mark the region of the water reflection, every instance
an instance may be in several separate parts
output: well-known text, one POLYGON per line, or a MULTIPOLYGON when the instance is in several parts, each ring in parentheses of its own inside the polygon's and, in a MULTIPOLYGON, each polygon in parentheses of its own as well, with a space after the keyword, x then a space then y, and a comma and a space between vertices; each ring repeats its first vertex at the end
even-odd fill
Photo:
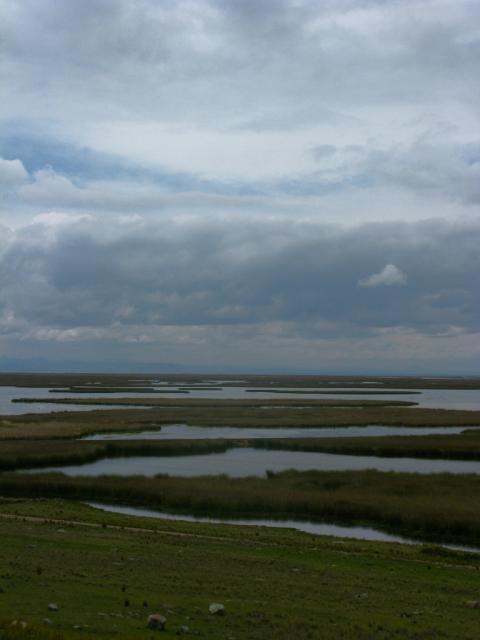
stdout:
POLYGON ((480 474, 480 461, 418 459, 414 458, 385 458, 370 456, 344 455, 313 452, 289 451, 278 451, 241 447, 218 453, 178 456, 153 456, 108 458, 85 464, 43 468, 26 472, 37 472, 60 471, 70 476, 84 476, 117 475, 125 476, 140 475, 151 477, 160 474, 187 477, 206 475, 226 475, 232 477, 265 476, 267 471, 278 472, 289 470, 347 471, 374 470, 425 474, 442 473, 465 474, 480 474))
MULTIPOLYGON (((375 528, 360 526, 345 526, 328 523, 281 519, 262 519, 254 518, 250 519, 218 518, 161 512, 143 508, 104 504, 91 502, 86 504, 104 511, 140 517, 151 517, 166 520, 190 522, 250 526, 258 526, 276 528, 289 528, 315 535, 329 536, 372 541, 393 542, 407 544, 422 544, 422 541, 387 533, 375 528)), ((452 549, 479 553, 480 549, 472 547, 448 545, 441 545, 452 549)))
POLYGON ((97 434, 84 437, 85 440, 150 440, 173 439, 244 439, 267 438, 297 438, 350 437, 400 436, 417 436, 435 434, 459 434, 466 430, 465 427, 399 427, 372 425, 364 427, 299 428, 256 428, 191 426, 184 424, 163 425, 157 429, 131 433, 119 433, 97 434))
MULTIPOLYGON (((8 387, 4 387, 0 386, 0 415, 10 415, 39 414, 55 412, 87 411, 113 409, 124 409, 125 405, 111 405, 93 404, 87 405, 54 403, 58 398, 53 399, 48 395, 49 389, 8 387), (45 398, 50 402, 34 402, 22 403, 12 402, 12 400, 19 397, 32 398, 45 398)), ((98 394, 91 397, 98 398, 98 394)))

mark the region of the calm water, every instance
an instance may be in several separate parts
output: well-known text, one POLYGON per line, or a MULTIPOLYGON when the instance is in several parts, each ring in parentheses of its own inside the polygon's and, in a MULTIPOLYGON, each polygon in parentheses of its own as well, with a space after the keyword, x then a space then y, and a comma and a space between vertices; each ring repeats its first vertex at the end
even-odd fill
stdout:
POLYGON ((224 474, 231 477, 265 476, 267 470, 278 472, 291 469, 302 470, 336 471, 372 469, 382 471, 391 471, 427 474, 448 472, 453 474, 480 473, 480 461, 446 460, 438 460, 407 458, 385 458, 370 456, 344 455, 315 452, 285 451, 277 451, 249 448, 233 448, 225 452, 196 455, 174 456, 153 456, 106 458, 91 463, 27 470, 28 473, 59 471, 71 476, 119 475, 124 476, 140 475, 151 477, 160 474, 186 477, 224 474))
MULTIPOLYGON (((20 415, 30 413, 40 414, 58 411, 89 411, 101 409, 105 409, 126 408, 122 405, 96 405, 63 404, 55 403, 55 399, 60 397, 52 398, 52 394, 49 394, 48 389, 9 387, 4 387, 0 386, 0 415, 20 415), (12 399, 21 397, 30 398, 46 398, 53 403, 12 403, 12 399)), ((98 394, 93 396, 98 398, 98 394)))
MULTIPOLYGON (((480 390, 422 390, 421 393, 410 391, 402 395, 377 393, 375 388, 367 389, 363 386, 356 389, 370 392, 365 395, 355 395, 346 390, 342 390, 341 394, 329 394, 328 390, 318 393, 305 395, 292 393, 282 389, 282 393, 274 393, 267 391, 253 393, 248 391, 248 387, 226 387, 222 389, 204 389, 180 394, 174 393, 178 388, 171 385, 171 392, 166 392, 165 385, 155 387, 163 392, 157 395, 153 393, 127 392, 106 393, 104 397, 111 399, 116 398, 165 398, 180 399, 189 398, 220 399, 247 399, 252 401, 264 399, 292 399, 296 400, 335 399, 340 406, 342 400, 352 400, 373 399, 416 402, 420 407, 480 410, 480 390)), ((91 410, 98 407, 74 405, 53 405, 60 398, 76 399, 81 398, 99 399, 102 395, 97 392, 76 394, 69 392, 67 388, 63 393, 49 393, 49 388, 0 387, 0 414, 45 413, 54 410, 72 411, 77 410, 91 410), (12 399, 21 397, 32 398, 44 398, 50 400, 52 404, 33 404, 11 403, 12 399)), ((310 387, 302 390, 312 390, 310 387)))
MULTIPOLYGON (((344 526, 327 523, 291 520, 259 519, 233 519, 202 517, 179 514, 174 514, 146 509, 96 503, 86 503, 95 508, 110 512, 140 517, 152 517, 167 520, 191 522, 270 527, 277 528, 290 528, 305 532, 310 534, 364 540, 402 543, 407 544, 423 544, 422 541, 386 533, 380 530, 368 527, 358 526, 344 526)), ((479 553, 479 548, 449 545, 442 545, 452 549, 468 551, 479 553)))
POLYGON ((372 528, 356 526, 349 527, 325 523, 318 523, 306 521, 265 519, 233 519, 206 517, 200 517, 182 514, 174 514, 141 508, 95 503, 87 503, 93 507, 106 511, 128 515, 159 518, 167 520, 192 522, 271 527, 278 528, 293 528, 305 532, 317 535, 334 536, 376 541, 400 542, 413 543, 413 541, 396 535, 392 535, 372 528))
POLYGON ((230 439, 279 438, 341 437, 401 436, 439 434, 458 434, 466 430, 465 427, 400 427, 378 426, 374 425, 363 427, 302 428, 255 428, 191 426, 184 424, 171 424, 152 430, 133 433, 120 433, 98 434, 84 437, 85 440, 129 440, 194 439, 213 439, 217 438, 230 439))

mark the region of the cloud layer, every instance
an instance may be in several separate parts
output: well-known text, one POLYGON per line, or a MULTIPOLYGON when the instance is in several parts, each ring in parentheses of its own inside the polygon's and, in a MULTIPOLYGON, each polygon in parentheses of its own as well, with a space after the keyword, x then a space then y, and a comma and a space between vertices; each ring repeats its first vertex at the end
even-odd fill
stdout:
POLYGON ((0 107, 0 355, 79 357, 90 352, 97 359, 178 361, 191 367, 231 365, 320 369, 364 368, 380 361, 393 370, 453 368, 470 371, 478 354, 479 290, 480 121, 478 115, 479 4, 474 0, 408 0, 404 2, 284 0, 175 0, 82 0, 0 0, 1 84, 8 89, 0 107))
POLYGON ((448 339, 480 332, 478 287, 480 224, 460 223, 377 224, 348 229, 280 218, 260 221, 253 216, 236 221, 214 218, 166 218, 159 224, 133 218, 113 228, 89 216, 44 215, 12 235, 3 245, 0 263, 0 301, 3 311, 0 326, 3 341, 39 341, 63 345, 76 342, 99 343, 99 349, 110 353, 112 339, 124 345, 137 345, 138 352, 147 354, 153 344, 189 344, 203 356, 220 337, 233 346, 263 336, 265 340, 283 342, 288 362, 298 367, 304 347, 320 353, 326 342, 368 340, 373 344, 403 335, 406 340, 421 336, 448 339), (359 282, 359 275, 366 272, 374 274, 359 282))

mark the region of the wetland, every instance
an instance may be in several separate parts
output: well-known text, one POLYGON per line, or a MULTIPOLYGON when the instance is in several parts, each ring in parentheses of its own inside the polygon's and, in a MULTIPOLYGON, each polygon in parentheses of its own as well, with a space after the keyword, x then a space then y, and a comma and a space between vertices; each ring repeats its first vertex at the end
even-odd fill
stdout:
MULTIPOLYGON (((480 380, 472 379, 249 377, 168 376, 0 375, 0 533, 11 546, 26 544, 31 534, 42 549, 40 561, 59 576, 63 568, 47 550, 50 540, 65 539, 79 530, 91 549, 102 539, 126 549, 137 535, 157 536, 151 543, 163 555, 172 541, 180 541, 185 564, 167 589, 172 611, 194 618, 199 631, 220 639, 227 629, 213 626, 192 608, 201 606, 180 576, 188 569, 193 580, 205 581, 205 570, 219 578, 218 589, 209 592, 213 601, 228 593, 242 637, 257 637, 239 608, 240 591, 209 562, 210 539, 222 540, 222 562, 235 564, 244 549, 260 545, 257 558, 271 557, 272 549, 306 559, 311 552, 338 565, 347 555, 350 586, 356 570, 360 581, 367 581, 368 565, 355 564, 361 556, 377 558, 379 571, 401 572, 411 562, 438 566, 438 580, 428 568, 428 582, 418 592, 417 601, 424 603, 446 583, 441 564, 455 563, 464 593, 460 601, 452 600, 454 609, 474 597, 465 567, 478 566, 476 550, 480 545, 480 380), (203 560, 197 560, 193 548, 197 548, 203 560)), ((7 573, 8 556, 0 554, 0 565, 6 562, 1 579, 0 612, 26 616, 16 604, 23 593, 34 610, 45 584, 25 578, 19 566, 7 573)), ((75 637, 75 585, 64 573, 66 612, 55 623, 60 638, 75 637)), ((413 638, 406 622, 392 624, 389 606, 374 589, 380 604, 376 616, 389 637, 413 638)), ((131 592, 129 615, 121 621, 132 637, 146 637, 136 621, 138 596, 131 592)), ((343 628, 344 638, 385 637, 372 631, 370 618, 365 628, 343 628)), ((328 586, 332 608, 340 606, 344 575, 336 587, 328 586)), ((398 601, 408 600, 411 581, 394 581, 398 601)), ((116 611, 110 586, 96 597, 112 612, 116 611)), ((462 628, 443 620, 466 639, 473 626, 467 613, 462 628)), ((99 580, 100 560, 83 570, 87 579, 99 580)), ((49 638, 38 610, 34 637, 49 638)), ((295 637, 317 637, 314 625, 302 632, 297 617, 295 637)), ((440 629, 428 613, 423 620, 426 635, 440 629)), ((102 620, 87 623, 98 635, 106 632, 102 620)), ((135 576, 138 585, 149 579, 143 564, 135 576)), ((279 599, 282 581, 272 584, 272 598, 279 599)), ((338 637, 338 626, 329 626, 323 637, 338 637)), ((80 538, 71 537, 72 552, 81 552, 80 538)), ((286 620, 279 636, 294 633, 286 620)), ((67 548, 62 547, 62 562, 69 566, 67 548)), ((111 572, 113 580, 120 580, 121 566, 111 572)), ((91 609, 82 594, 84 612, 91 609)), ((272 599, 265 605, 272 612, 272 599)))

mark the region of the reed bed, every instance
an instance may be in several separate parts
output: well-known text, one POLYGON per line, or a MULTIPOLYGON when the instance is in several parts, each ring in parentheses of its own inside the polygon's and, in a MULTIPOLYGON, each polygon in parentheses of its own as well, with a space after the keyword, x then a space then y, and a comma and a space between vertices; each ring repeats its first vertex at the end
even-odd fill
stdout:
POLYGON ((11 441, 2 443, 0 450, 0 470, 9 470, 72 464, 82 464, 109 457, 144 456, 194 455, 226 451, 231 446, 230 441, 218 439, 214 440, 147 440, 87 441, 53 440, 40 440, 27 443, 23 441, 11 441))
POLYGON ((466 433, 450 435, 404 436, 363 437, 341 438, 295 438, 253 439, 249 441, 249 446, 268 449, 355 455, 366 455, 386 457, 407 457, 441 459, 480 460, 480 430, 472 433, 466 433))
POLYGON ((442 473, 428 476, 400 473, 384 473, 375 471, 353 472, 301 472, 291 471, 276 474, 270 473, 268 478, 248 478, 232 479, 224 476, 189 478, 161 476, 155 478, 106 476, 96 477, 67 477, 58 473, 23 475, 7 473, 0 474, 0 494, 4 496, 23 497, 51 497, 149 506, 155 509, 201 514, 231 516, 274 517, 368 523, 420 538, 474 544, 480 540, 480 478, 474 475, 456 476, 442 473))
POLYGON ((83 373, 0 373, 0 385, 37 387, 56 386, 76 386, 93 383, 108 386, 122 386, 141 383, 151 384, 160 380, 175 385, 192 386, 209 380, 215 382, 221 377, 223 386, 239 386, 236 380, 241 379, 241 386, 274 387, 287 387, 350 388, 362 385, 377 389, 480 389, 480 377, 462 378, 428 378, 409 376, 388 377, 370 376, 261 375, 245 375, 173 374, 169 373, 145 374, 83 373))
POLYGON ((389 404, 385 406, 366 404, 346 405, 344 401, 307 404, 297 401, 298 405, 292 404, 284 400, 241 404, 234 401, 217 402, 196 400, 192 402, 175 399, 153 400, 149 398, 127 399, 99 399, 68 400, 63 403, 102 404, 106 409, 89 412, 64 412, 0 417, 0 440, 11 439, 77 438, 88 434, 126 431, 133 432, 172 423, 214 427, 220 426, 278 428, 283 427, 307 428, 314 427, 387 425, 385 426, 454 426, 475 427, 480 425, 480 411, 433 409, 400 406, 389 404), (108 408, 112 405, 124 405, 124 409, 108 408))

